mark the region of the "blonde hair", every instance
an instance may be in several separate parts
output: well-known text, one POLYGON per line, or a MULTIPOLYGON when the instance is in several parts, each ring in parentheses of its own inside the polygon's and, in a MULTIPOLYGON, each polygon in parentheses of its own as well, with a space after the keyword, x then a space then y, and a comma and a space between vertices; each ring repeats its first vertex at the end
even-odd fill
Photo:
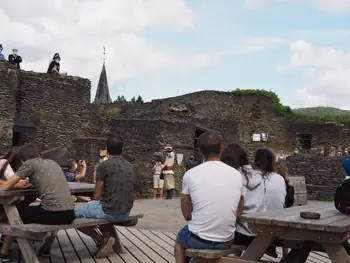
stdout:
POLYGON ((278 162, 276 164, 276 173, 277 173, 283 177, 286 181, 289 181, 289 175, 287 166, 285 164, 278 162))

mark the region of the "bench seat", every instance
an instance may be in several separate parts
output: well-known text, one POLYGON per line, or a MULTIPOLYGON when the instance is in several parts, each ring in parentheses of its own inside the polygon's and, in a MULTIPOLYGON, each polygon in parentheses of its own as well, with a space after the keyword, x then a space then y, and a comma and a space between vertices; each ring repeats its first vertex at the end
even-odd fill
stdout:
POLYGON ((66 225, 50 225, 34 224, 30 224, 14 225, 10 227, 17 230, 35 233, 42 233, 62 230, 69 229, 74 229, 87 227, 91 227, 105 225, 112 225, 129 226, 133 226, 137 224, 138 219, 145 217, 143 214, 134 214, 129 216, 126 220, 116 221, 110 221, 102 219, 91 219, 83 218, 74 220, 72 224, 66 225))
POLYGON ((219 250, 201 249, 186 249, 186 256, 197 258, 216 259, 232 254, 243 252, 246 248, 245 246, 233 245, 232 244, 231 248, 223 250, 219 250))

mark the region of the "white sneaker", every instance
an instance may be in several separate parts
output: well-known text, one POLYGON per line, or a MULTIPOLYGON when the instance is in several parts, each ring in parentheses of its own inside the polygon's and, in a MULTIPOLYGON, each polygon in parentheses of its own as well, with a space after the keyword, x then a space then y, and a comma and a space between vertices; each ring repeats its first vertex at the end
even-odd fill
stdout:
POLYGON ((110 253, 114 244, 115 244, 115 238, 111 237, 110 237, 98 248, 95 254, 95 257, 98 258, 103 258, 107 257, 110 253))

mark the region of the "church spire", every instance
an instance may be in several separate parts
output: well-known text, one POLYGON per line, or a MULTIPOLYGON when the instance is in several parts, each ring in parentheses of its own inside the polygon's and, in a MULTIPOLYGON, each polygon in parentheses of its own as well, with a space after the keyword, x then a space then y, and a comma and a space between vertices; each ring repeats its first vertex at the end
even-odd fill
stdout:
POLYGON ((105 47, 102 49, 104 50, 103 55, 103 65, 99 80, 98 85, 96 92, 95 98, 93 103, 98 104, 105 104, 112 103, 112 100, 110 96, 108 83, 107 78, 106 70, 105 65, 105 47))

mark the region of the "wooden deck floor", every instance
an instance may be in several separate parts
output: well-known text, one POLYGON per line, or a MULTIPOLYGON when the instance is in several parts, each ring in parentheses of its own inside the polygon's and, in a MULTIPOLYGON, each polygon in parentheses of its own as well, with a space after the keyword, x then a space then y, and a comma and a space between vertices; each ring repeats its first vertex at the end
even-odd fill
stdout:
MULTIPOLYGON (((57 239, 52 248, 52 255, 50 259, 40 259, 40 263, 107 263, 111 262, 116 263, 175 263, 173 248, 174 242, 176 237, 176 233, 160 232, 149 230, 145 230, 134 228, 127 228, 117 227, 121 239, 127 251, 127 254, 118 254, 112 253, 110 257, 103 259, 96 259, 92 256, 95 250, 95 243, 90 238, 75 230, 60 231, 57 239)), ((324 253, 312 253, 308 259, 308 263, 328 263, 330 261, 324 253)), ((279 262, 279 260, 265 256, 264 259, 268 259, 272 261, 279 262)), ((37 250, 41 244, 36 242, 34 245, 37 250)), ((13 262, 22 262, 24 261, 19 259, 13 262)))

